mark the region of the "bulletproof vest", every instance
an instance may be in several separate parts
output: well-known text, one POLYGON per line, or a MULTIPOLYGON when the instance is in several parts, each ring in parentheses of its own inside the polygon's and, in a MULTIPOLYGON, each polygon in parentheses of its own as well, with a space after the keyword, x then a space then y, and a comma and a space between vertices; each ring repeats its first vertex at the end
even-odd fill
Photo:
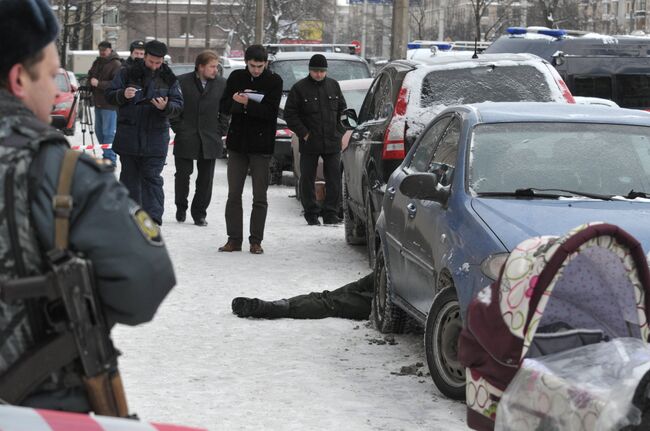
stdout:
MULTIPOLYGON (((43 256, 31 221, 30 210, 28 176, 30 166, 42 143, 51 139, 61 140, 60 135, 34 118, 14 116, 0 119, 0 281, 39 274, 43 271, 43 256)), ((0 375, 16 361, 36 340, 37 305, 34 300, 20 301, 10 304, 0 301, 0 375)))

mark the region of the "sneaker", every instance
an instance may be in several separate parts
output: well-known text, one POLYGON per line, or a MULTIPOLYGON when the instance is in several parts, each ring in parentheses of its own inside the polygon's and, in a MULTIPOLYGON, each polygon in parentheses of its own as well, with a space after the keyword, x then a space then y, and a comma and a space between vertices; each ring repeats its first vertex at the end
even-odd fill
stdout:
POLYGON ((335 214, 331 215, 328 215, 323 217, 323 223, 326 224, 339 224, 343 221, 335 214))
POLYGON ((306 220, 308 225, 320 225, 320 221, 319 221, 317 216, 306 216, 305 219, 306 220))
POLYGON ((186 219, 186 211, 177 209, 176 214, 176 220, 179 222, 184 222, 186 219))
POLYGON ((251 243, 250 246, 250 253, 255 254, 263 254, 264 251, 263 250, 260 243, 251 243))
POLYGON ((228 241, 224 246, 218 248, 219 253, 220 252, 228 252, 241 251, 242 249, 241 244, 238 244, 233 241, 229 240, 228 241))

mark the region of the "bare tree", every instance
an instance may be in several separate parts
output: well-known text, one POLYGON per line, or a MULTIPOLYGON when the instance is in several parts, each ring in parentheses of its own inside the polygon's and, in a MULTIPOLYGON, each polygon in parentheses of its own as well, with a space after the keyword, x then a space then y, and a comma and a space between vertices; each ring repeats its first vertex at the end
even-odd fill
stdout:
MULTIPOLYGON (((426 8, 424 0, 411 0, 409 6, 410 23, 411 35, 411 39, 421 39, 419 40, 427 39, 426 32, 427 29, 426 24, 426 8)), ((429 29, 432 31, 434 29, 429 29)))
POLYGON ((529 19, 530 25, 539 25, 551 28, 556 28, 559 26, 567 28, 584 29, 587 23, 581 23, 579 18, 578 3, 572 0, 539 0, 530 8, 529 19))
MULTIPOLYGON (((325 21, 332 14, 331 5, 327 2, 322 2, 318 0, 305 0, 300 7, 296 7, 296 0, 265 0, 265 14, 264 43, 274 43, 285 37, 296 37, 298 21, 311 19, 325 21)), ((228 19, 226 24, 218 26, 226 32, 233 31, 237 39, 245 46, 251 45, 254 41, 255 0, 232 0, 228 7, 228 19)))

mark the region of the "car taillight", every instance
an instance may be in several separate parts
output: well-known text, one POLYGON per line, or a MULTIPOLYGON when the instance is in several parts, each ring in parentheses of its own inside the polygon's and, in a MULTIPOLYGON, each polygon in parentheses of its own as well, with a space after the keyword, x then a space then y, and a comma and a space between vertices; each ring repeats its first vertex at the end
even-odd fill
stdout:
POLYGON ((292 133, 290 129, 286 128, 282 128, 280 129, 276 129, 276 137, 291 137, 292 135, 292 133))
POLYGON ((384 136, 383 145, 382 158, 386 160, 389 159, 403 159, 405 156, 405 144, 406 122, 405 116, 408 102, 408 90, 402 86, 399 92, 398 97, 391 120, 387 128, 384 136))
POLYGON ((556 82, 560 88, 562 95, 567 103, 575 104, 576 102, 573 96, 564 81, 554 67, 549 67, 554 78, 556 82))

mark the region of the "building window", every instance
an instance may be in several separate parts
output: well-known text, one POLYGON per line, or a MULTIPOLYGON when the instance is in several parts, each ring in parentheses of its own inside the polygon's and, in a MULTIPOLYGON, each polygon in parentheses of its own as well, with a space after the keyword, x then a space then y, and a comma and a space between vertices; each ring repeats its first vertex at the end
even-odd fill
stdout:
POLYGON ((189 27, 188 24, 188 19, 186 16, 182 16, 184 17, 181 17, 180 26, 181 35, 185 35, 187 33, 192 34, 192 30, 195 28, 196 22, 196 18, 194 17, 190 17, 189 22, 189 27))
POLYGON ((115 26, 119 25, 119 11, 117 8, 113 7, 105 9, 102 15, 102 22, 104 25, 115 26))

